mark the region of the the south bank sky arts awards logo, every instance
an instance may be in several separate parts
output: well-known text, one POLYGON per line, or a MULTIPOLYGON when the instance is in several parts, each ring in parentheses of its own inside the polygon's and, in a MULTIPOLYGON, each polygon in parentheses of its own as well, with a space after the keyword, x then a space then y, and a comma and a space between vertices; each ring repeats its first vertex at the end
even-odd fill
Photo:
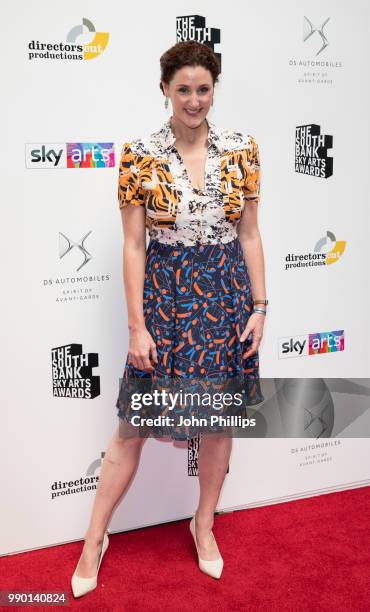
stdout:
POLYGON ((327 179, 333 175, 333 157, 328 155, 328 149, 333 148, 333 135, 321 134, 321 126, 316 124, 308 124, 295 127, 295 172, 315 177, 327 179))
POLYGON ((51 354, 52 376, 52 388, 54 397, 59 397, 75 399, 92 399, 100 395, 100 375, 93 375, 93 368, 99 367, 99 357, 98 353, 83 353, 82 344, 76 343, 72 343, 67 345, 51 348, 51 354))
POLYGON ((77 24, 70 29, 66 36, 65 41, 55 42, 43 42, 39 40, 31 40, 28 44, 28 60, 37 60, 89 60, 94 59, 102 54, 105 50, 109 41, 109 32, 96 31, 94 24, 88 19, 84 17, 81 24, 77 24))
POLYGON ((333 264, 339 261, 343 255, 346 247, 346 240, 337 240, 335 234, 331 231, 327 231, 324 236, 318 239, 312 251, 297 253, 291 252, 286 255, 283 263, 285 270, 292 270, 321 267, 333 264))
POLYGON ((207 26, 205 17, 198 15, 187 15, 176 17, 176 42, 195 41, 204 44, 212 49, 218 59, 221 70, 221 54, 215 48, 215 44, 220 44, 221 33, 220 29, 207 26))
MULTIPOLYGON (((198 462, 200 445, 202 436, 200 433, 187 441, 187 476, 199 476, 199 464, 198 462)), ((230 474, 230 465, 229 463, 225 474, 230 474)))

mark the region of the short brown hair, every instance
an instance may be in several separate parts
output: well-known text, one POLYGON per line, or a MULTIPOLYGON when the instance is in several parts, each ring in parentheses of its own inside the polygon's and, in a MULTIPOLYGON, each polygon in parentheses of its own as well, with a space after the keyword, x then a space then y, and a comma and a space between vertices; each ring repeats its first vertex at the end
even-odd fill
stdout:
MULTIPOLYGON (((161 77, 161 81, 167 84, 171 81, 176 71, 186 65, 193 66, 201 66, 210 71, 213 79, 213 86, 218 80, 218 76, 221 71, 219 61, 212 49, 206 45, 195 41, 184 41, 175 44, 160 56, 161 77)), ((164 94, 162 82, 160 82, 160 88, 164 94)))

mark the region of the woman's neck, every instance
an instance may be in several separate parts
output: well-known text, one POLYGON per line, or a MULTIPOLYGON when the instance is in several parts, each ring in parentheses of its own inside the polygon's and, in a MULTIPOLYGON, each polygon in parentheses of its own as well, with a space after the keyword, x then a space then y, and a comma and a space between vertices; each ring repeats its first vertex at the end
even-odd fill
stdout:
POLYGON ((208 136, 208 124, 206 119, 203 120, 200 125, 194 128, 191 128, 185 125, 182 121, 177 119, 174 115, 170 119, 170 125, 177 142, 186 145, 194 146, 195 145, 203 145, 208 136))

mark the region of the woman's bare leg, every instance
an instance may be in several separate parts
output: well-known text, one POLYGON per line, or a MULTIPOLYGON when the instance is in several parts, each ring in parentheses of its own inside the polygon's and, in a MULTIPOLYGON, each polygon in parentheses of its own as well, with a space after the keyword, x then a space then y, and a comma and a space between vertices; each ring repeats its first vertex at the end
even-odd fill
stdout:
POLYGON ((81 559, 78 564, 77 573, 78 577, 90 577, 95 574, 104 533, 112 514, 114 507, 127 488, 138 465, 143 444, 146 438, 135 435, 128 437, 124 432, 128 433, 129 425, 120 424, 112 437, 103 460, 98 484, 89 525, 87 530, 81 559))
POLYGON ((198 469, 200 489, 200 493, 199 502, 195 517, 196 521, 196 533, 199 549, 200 557, 205 560, 213 560, 218 558, 218 552, 214 541, 211 535, 211 531, 214 523, 214 514, 218 501, 221 489, 227 472, 232 446, 232 438, 221 434, 202 434, 200 443, 200 447, 198 457, 198 469))

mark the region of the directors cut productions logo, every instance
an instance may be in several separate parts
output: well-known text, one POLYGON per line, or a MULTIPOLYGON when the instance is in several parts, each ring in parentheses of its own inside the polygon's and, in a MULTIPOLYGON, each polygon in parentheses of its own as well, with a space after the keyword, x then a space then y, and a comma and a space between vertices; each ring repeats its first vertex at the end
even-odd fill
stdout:
POLYGON ((190 41, 195 41, 206 45, 212 49, 218 59, 221 69, 221 53, 215 51, 214 45, 220 43, 220 29, 216 28, 211 28, 206 26, 206 18, 198 15, 189 15, 183 16, 176 17, 176 42, 190 41))
POLYGON ((88 465, 86 472, 83 476, 80 476, 66 480, 57 480, 52 483, 50 487, 51 491, 51 499, 54 500, 66 496, 79 493, 83 493, 96 490, 99 482, 99 475, 96 475, 96 471, 100 469, 106 452, 102 450, 100 458, 93 461, 88 465))
POLYGON ((336 263, 342 257, 346 247, 346 241, 342 240, 337 240, 335 234, 328 230, 325 235, 316 242, 313 250, 305 253, 290 253, 285 256, 284 263, 285 270, 291 270, 304 269, 308 267, 321 267, 336 263))
POLYGON ((321 332, 297 336, 283 337, 278 340, 278 357, 282 358, 299 357, 338 352, 344 350, 344 330, 337 330, 339 331, 321 332))
POLYGON ((91 369, 99 365, 99 358, 98 353, 82 353, 82 344, 73 343, 68 345, 53 348, 51 352, 52 360, 52 374, 53 396, 60 397, 92 399, 100 394, 100 376, 94 376, 91 369))
POLYGON ((333 157, 328 157, 328 149, 332 148, 333 144, 333 135, 325 135, 320 133, 321 127, 315 123, 295 127, 295 170, 296 172, 322 178, 328 178, 333 175, 333 157))
POLYGON ((94 168, 107 168, 115 166, 115 158, 114 143, 105 142, 101 143, 73 142, 75 143, 25 143, 26 168, 31 169, 71 169, 94 168))
POLYGON ((89 60, 94 59, 102 54, 105 50, 108 44, 109 38, 109 33, 105 32, 96 32, 95 28, 92 22, 86 18, 82 18, 82 24, 77 24, 71 28, 66 37, 66 42, 42 42, 38 40, 33 40, 28 43, 28 60, 38 59, 65 60, 89 60))

